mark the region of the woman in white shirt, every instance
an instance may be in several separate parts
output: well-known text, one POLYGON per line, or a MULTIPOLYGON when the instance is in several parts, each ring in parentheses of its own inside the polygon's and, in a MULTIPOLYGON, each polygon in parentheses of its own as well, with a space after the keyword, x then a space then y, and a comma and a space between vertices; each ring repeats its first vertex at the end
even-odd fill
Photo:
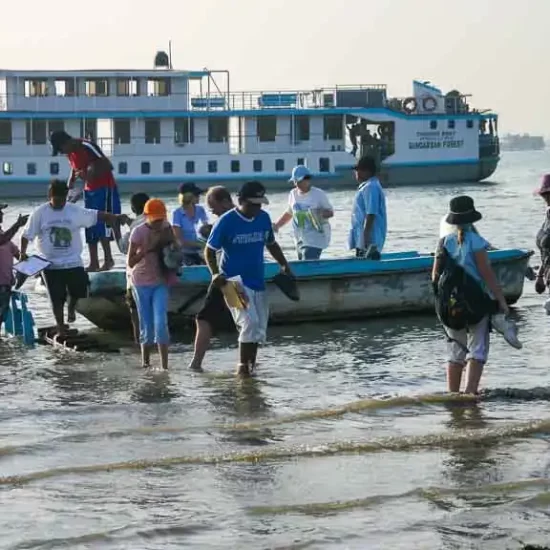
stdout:
POLYGON ((302 165, 298 165, 293 169, 290 181, 296 186, 289 193, 288 209, 283 213, 274 225, 274 231, 278 230, 292 220, 298 260, 316 260, 320 258, 322 251, 330 244, 331 232, 329 220, 334 214, 333 208, 325 192, 311 184, 312 176, 308 168, 302 165))

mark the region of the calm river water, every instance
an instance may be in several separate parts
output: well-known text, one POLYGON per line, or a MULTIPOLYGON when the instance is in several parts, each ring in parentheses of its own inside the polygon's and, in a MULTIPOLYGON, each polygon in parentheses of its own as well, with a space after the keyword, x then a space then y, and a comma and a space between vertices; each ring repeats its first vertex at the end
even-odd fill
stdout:
MULTIPOLYGON (((193 374, 186 369, 192 350, 189 339, 174 345, 169 374, 142 372, 137 351, 126 343, 120 356, 93 354, 71 355, 40 347, 28 351, 13 341, 0 342, 0 548, 5 549, 273 549, 503 549, 550 542, 550 321, 529 281, 516 310, 525 350, 515 351, 495 335, 483 385, 491 391, 479 405, 453 404, 432 395, 445 389, 445 342, 434 318, 426 317, 273 328, 261 354, 258 378, 240 383, 233 375, 236 353, 234 336, 215 341, 205 363, 205 374, 193 374)), ((389 217, 388 251, 434 249, 440 220, 453 193, 471 193, 484 216, 478 229, 499 247, 531 247, 545 208, 532 194, 543 172, 550 169, 550 153, 507 153, 491 182, 477 185, 396 188, 387 190, 389 217)), ((332 192, 336 212, 330 256, 343 254, 352 192, 332 192)), ((51 319, 45 302, 28 289, 38 325, 51 319)), ((273 194, 269 211, 275 215, 284 208, 286 194, 273 194)), ((6 225, 29 203, 12 203, 6 225)), ((286 230, 280 239, 292 256, 290 235, 286 230)))

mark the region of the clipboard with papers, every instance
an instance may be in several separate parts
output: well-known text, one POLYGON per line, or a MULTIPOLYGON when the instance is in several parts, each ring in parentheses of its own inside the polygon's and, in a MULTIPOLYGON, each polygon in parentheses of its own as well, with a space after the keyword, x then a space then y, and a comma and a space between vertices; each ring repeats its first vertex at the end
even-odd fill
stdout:
POLYGON ((16 263, 13 267, 15 271, 24 275, 28 277, 33 277, 37 275, 49 267, 53 263, 39 256, 35 255, 31 255, 25 260, 16 263))

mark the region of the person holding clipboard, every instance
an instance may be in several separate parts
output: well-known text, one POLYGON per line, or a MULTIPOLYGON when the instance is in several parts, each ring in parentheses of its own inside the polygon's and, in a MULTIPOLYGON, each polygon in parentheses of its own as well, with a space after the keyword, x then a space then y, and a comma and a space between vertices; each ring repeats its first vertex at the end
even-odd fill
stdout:
POLYGON ((39 253, 46 266, 42 273, 48 291, 57 328, 58 337, 63 337, 67 331, 64 321, 64 306, 68 296, 68 322, 74 322, 76 315, 76 308, 78 300, 87 296, 88 284, 88 276, 83 266, 81 229, 91 227, 100 222, 111 226, 128 222, 128 216, 89 209, 67 202, 68 189, 65 181, 55 179, 50 182, 48 193, 48 201, 40 206, 30 215, 21 239, 21 261, 28 260, 27 249, 30 242, 36 240, 39 253))

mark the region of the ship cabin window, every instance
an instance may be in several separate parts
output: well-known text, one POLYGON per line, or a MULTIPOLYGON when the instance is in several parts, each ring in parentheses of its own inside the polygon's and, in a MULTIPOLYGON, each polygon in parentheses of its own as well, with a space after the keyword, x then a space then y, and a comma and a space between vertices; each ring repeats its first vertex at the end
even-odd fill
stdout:
POLYGON ((48 123, 48 135, 49 135, 54 132, 59 131, 63 131, 64 129, 64 121, 59 119, 55 119, 53 120, 49 120, 48 123))
POLYGON ((109 83, 107 79, 86 79, 85 82, 85 92, 87 96, 94 97, 104 97, 109 95, 109 83))
POLYGON ((449 130, 450 129, 455 129, 455 120, 448 120, 447 125, 449 130))
POLYGON ((342 140, 344 135, 344 131, 343 130, 344 126, 343 115, 325 115, 323 122, 323 134, 325 140, 342 140))
POLYGON ((277 116, 270 115, 266 116, 257 117, 257 134, 259 142, 272 142, 276 141, 277 131, 277 116))
POLYGON ((141 174, 150 174, 151 168, 150 162, 146 161, 142 161, 144 162, 141 162, 141 174))
POLYGON ((128 173, 128 166, 127 162, 119 162, 118 165, 118 174, 124 175, 128 173))
POLYGON ((34 79, 32 80, 25 80, 24 87, 25 85, 25 97, 46 97, 48 94, 48 83, 47 79, 34 79))
POLYGON ((303 158, 298 158, 297 161, 297 165, 305 165, 305 159, 303 158))
POLYGON ((51 162, 50 165, 50 175, 55 176, 59 175, 59 163, 57 162, 51 162))
POLYGON ((163 173, 166 174, 172 174, 173 172, 173 165, 172 161, 164 161, 163 164, 163 173))
POLYGON ((321 157, 319 160, 319 171, 322 172, 330 172, 330 159, 326 157, 321 157))
POLYGON ((472 129, 474 127, 474 123, 473 120, 467 120, 466 125, 468 129, 472 129))
POLYGON ((47 142, 47 124, 45 120, 38 120, 35 119, 31 120, 26 120, 26 141, 27 145, 45 145, 47 142))
POLYGON ((295 142, 297 143, 310 140, 310 117, 306 115, 300 115, 295 117, 295 128, 294 132, 295 138, 295 142))
POLYGON ((64 79, 56 79, 54 84, 55 88, 55 95, 61 97, 73 97, 78 95, 77 87, 75 78, 68 78, 64 79))
POLYGON ((96 142, 97 138, 97 119, 84 119, 80 121, 80 137, 86 139, 96 142))
POLYGON ((185 144, 194 142, 194 119, 190 118, 174 118, 174 143, 179 144, 185 144))
POLYGON ((275 170, 278 172, 282 172, 284 171, 285 167, 284 159, 276 159, 275 162, 275 170))
POLYGON ((240 161, 238 160, 232 160, 231 162, 231 166, 230 166, 232 174, 233 173, 239 173, 240 171, 240 161))
POLYGON ((0 120, 0 145, 12 145, 12 124, 11 120, 0 120))
POLYGON ((262 160, 257 159, 253 161, 253 171, 256 172, 262 172, 262 160))
POLYGON ((208 117, 208 141, 211 143, 224 143, 228 141, 229 123, 229 117, 208 117))
POLYGON ((145 144, 159 144, 161 140, 161 124, 159 119, 145 119, 145 144))
POLYGON ((13 167, 12 163, 8 162, 4 162, 2 166, 2 169, 3 175, 8 175, 8 176, 13 174, 13 167))
POLYGON ((438 123, 437 125, 437 121, 432 121, 434 120, 430 121, 430 129, 433 130, 437 129, 438 123))
POLYGON ((131 121, 128 119, 114 119, 113 123, 114 131, 114 143, 118 145, 119 144, 131 144, 131 121))
POLYGON ((208 172, 211 173, 216 173, 217 171, 217 161, 215 160, 212 160, 208 161, 208 172))
POLYGON ((122 97, 133 97, 139 95, 138 90, 139 90, 138 83, 137 79, 127 78, 118 78, 116 82, 116 90, 117 96, 122 97))
POLYGON ((170 96, 170 84, 171 82, 169 78, 157 78, 155 79, 149 79, 147 82, 147 96, 170 96))
POLYGON ((36 175, 37 173, 37 167, 36 163, 32 162, 28 162, 30 163, 27 163, 27 175, 32 176, 36 175))

